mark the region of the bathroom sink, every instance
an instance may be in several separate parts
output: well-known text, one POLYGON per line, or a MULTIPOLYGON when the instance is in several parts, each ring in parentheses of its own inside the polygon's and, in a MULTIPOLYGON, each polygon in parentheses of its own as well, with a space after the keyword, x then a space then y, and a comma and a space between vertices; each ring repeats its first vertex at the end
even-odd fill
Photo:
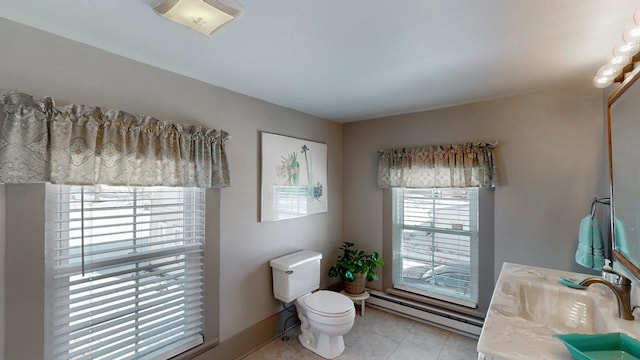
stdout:
POLYGON ((526 281, 508 281, 503 283, 500 289, 501 293, 505 298, 514 300, 494 307, 495 311, 502 316, 519 318, 517 320, 530 322, 543 325, 552 333, 565 333, 570 332, 593 333, 607 329, 602 318, 597 309, 597 305, 593 298, 588 291, 572 289, 558 286, 526 281))
POLYGON ((590 275, 509 263, 504 263, 487 314, 477 348, 483 359, 536 360, 568 360, 573 358, 562 342, 556 336, 564 334, 594 334, 623 333, 635 339, 640 339, 640 328, 638 320, 632 321, 619 318, 616 298, 596 284, 583 289, 573 286, 590 275), (567 284, 561 284, 561 278, 576 279, 567 284))

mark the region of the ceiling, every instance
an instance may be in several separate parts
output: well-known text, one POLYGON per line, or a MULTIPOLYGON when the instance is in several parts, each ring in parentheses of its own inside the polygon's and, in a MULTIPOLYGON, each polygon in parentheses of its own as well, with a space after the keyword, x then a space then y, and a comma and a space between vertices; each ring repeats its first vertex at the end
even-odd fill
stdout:
POLYGON ((633 13, 640 8, 638 0, 342 0, 311 1, 307 0, 237 0, 245 10, 241 16, 208 37, 156 15, 150 5, 152 0, 1 0, 0 16, 154 66, 243 94, 330 120, 345 122, 432 109, 531 92, 574 86, 589 86, 597 69, 604 64, 625 28, 633 26, 633 13))

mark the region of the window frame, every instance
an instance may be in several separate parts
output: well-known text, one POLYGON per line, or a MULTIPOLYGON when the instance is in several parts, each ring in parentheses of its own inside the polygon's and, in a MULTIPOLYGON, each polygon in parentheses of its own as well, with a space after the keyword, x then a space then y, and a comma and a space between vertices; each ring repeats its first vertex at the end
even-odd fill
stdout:
MULTIPOLYGON (((200 212, 198 223, 192 226, 201 226, 200 234, 196 236, 198 242, 187 247, 185 243, 185 249, 193 248, 195 246, 199 247, 198 254, 188 251, 181 252, 186 266, 188 259, 194 256, 199 256, 199 282, 198 299, 193 301, 199 302, 199 320, 200 326, 198 341, 183 342, 178 346, 161 348, 167 351, 162 351, 159 358, 154 350, 152 353, 157 355, 149 357, 151 359, 167 359, 200 345, 204 343, 205 313, 204 314, 205 294, 204 286, 205 282, 205 277, 204 266, 206 262, 205 257, 205 249, 207 241, 204 228, 207 216, 206 207, 206 190, 195 188, 183 188, 189 191, 189 195, 183 198, 184 202, 180 206, 183 210, 177 212, 183 214, 190 211, 195 212, 200 212), (189 210, 185 210, 188 205, 193 205, 189 210), (201 209, 195 209, 198 205, 201 209), (200 197, 195 200, 195 196, 200 197)), ((66 202, 59 199, 55 199, 56 195, 61 196, 65 194, 56 194, 56 189, 63 189, 63 186, 47 184, 46 194, 47 214, 46 226, 45 247, 47 253, 51 253, 50 244, 50 234, 52 230, 50 220, 53 209, 52 208, 56 203, 63 207, 65 206, 66 202)), ((51 277, 48 273, 50 268, 55 262, 50 259, 51 254, 45 255, 45 304, 51 297, 49 294, 51 277)), ((45 359, 50 351, 49 349, 52 345, 47 331, 45 331, 45 359)), ((51 310, 45 310, 45 324, 52 324, 51 310)), ((185 228, 193 225, 182 224, 178 227, 183 227, 182 235, 186 234, 185 228)), ((186 301, 185 304, 191 304, 191 301, 186 301)), ((184 282, 193 281, 185 279, 184 282)), ((69 229, 62 229, 63 232, 69 229)), ((151 232, 158 230, 148 230, 151 232)), ((66 224, 63 220, 62 224, 66 224)))
MULTIPOLYGON (((480 225, 481 198, 480 189, 476 187, 452 188, 456 191, 472 191, 471 199, 475 201, 475 206, 471 206, 469 210, 469 216, 472 223, 470 229, 466 231, 462 229, 454 230, 448 230, 429 227, 429 231, 436 233, 465 234, 469 235, 469 275, 470 287, 468 296, 460 296, 452 294, 447 294, 447 291, 431 291, 426 288, 416 287, 403 280, 403 261, 406 257, 402 252, 403 229, 411 230, 420 229, 420 225, 406 226, 404 220, 404 191, 422 190, 419 189, 392 188, 391 196, 392 208, 392 221, 391 248, 393 256, 392 260, 391 283, 393 288, 426 297, 455 304, 474 309, 478 308, 479 298, 479 267, 480 255, 479 247, 481 230, 480 225)), ((435 261, 431 262, 431 272, 437 275, 431 278, 434 284, 438 273, 438 269, 447 269, 448 265, 434 266, 435 261)), ((450 188, 443 189, 425 188, 424 190, 433 191, 446 190, 450 188)), ((430 234, 434 239, 436 234, 430 234)), ((425 275, 430 271, 425 270, 425 275)), ((425 263, 429 261, 422 259, 425 263)))

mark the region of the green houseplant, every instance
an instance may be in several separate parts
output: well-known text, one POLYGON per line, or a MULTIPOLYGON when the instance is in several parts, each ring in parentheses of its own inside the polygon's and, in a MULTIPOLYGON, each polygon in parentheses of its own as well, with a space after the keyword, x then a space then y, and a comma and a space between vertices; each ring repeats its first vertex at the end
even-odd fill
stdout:
POLYGON ((345 283, 345 291, 355 294, 359 294, 363 292, 367 281, 373 281, 378 279, 378 275, 374 270, 379 266, 384 265, 384 261, 377 252, 373 252, 369 253, 363 250, 353 248, 355 244, 350 242, 344 242, 339 249, 343 251, 337 258, 335 263, 329 270, 328 275, 333 278, 338 278, 345 283))

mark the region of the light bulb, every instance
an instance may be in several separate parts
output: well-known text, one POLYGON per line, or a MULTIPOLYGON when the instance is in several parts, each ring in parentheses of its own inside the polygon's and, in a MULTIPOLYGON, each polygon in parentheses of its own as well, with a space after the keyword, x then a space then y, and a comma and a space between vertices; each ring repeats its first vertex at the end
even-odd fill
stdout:
POLYGON ((601 67, 597 72, 597 76, 599 77, 603 77, 615 79, 622 71, 622 66, 618 65, 610 64, 610 63, 601 67))
POLYGON ((596 76, 593 80, 593 83, 596 88, 605 88, 609 86, 613 83, 613 79, 612 78, 608 78, 596 76))
POLYGON ((627 65, 631 62, 631 57, 629 56, 624 55, 620 55, 618 56, 614 56, 610 57, 609 62, 611 64, 615 66, 621 66, 623 67, 627 65))
POLYGON ((625 30, 622 36, 624 42, 631 44, 640 44, 640 26, 634 26, 625 30))
POLYGON ((623 43, 618 45, 613 48, 613 55, 614 57, 621 56, 625 56, 632 57, 637 53, 640 51, 640 44, 630 43, 623 43))

